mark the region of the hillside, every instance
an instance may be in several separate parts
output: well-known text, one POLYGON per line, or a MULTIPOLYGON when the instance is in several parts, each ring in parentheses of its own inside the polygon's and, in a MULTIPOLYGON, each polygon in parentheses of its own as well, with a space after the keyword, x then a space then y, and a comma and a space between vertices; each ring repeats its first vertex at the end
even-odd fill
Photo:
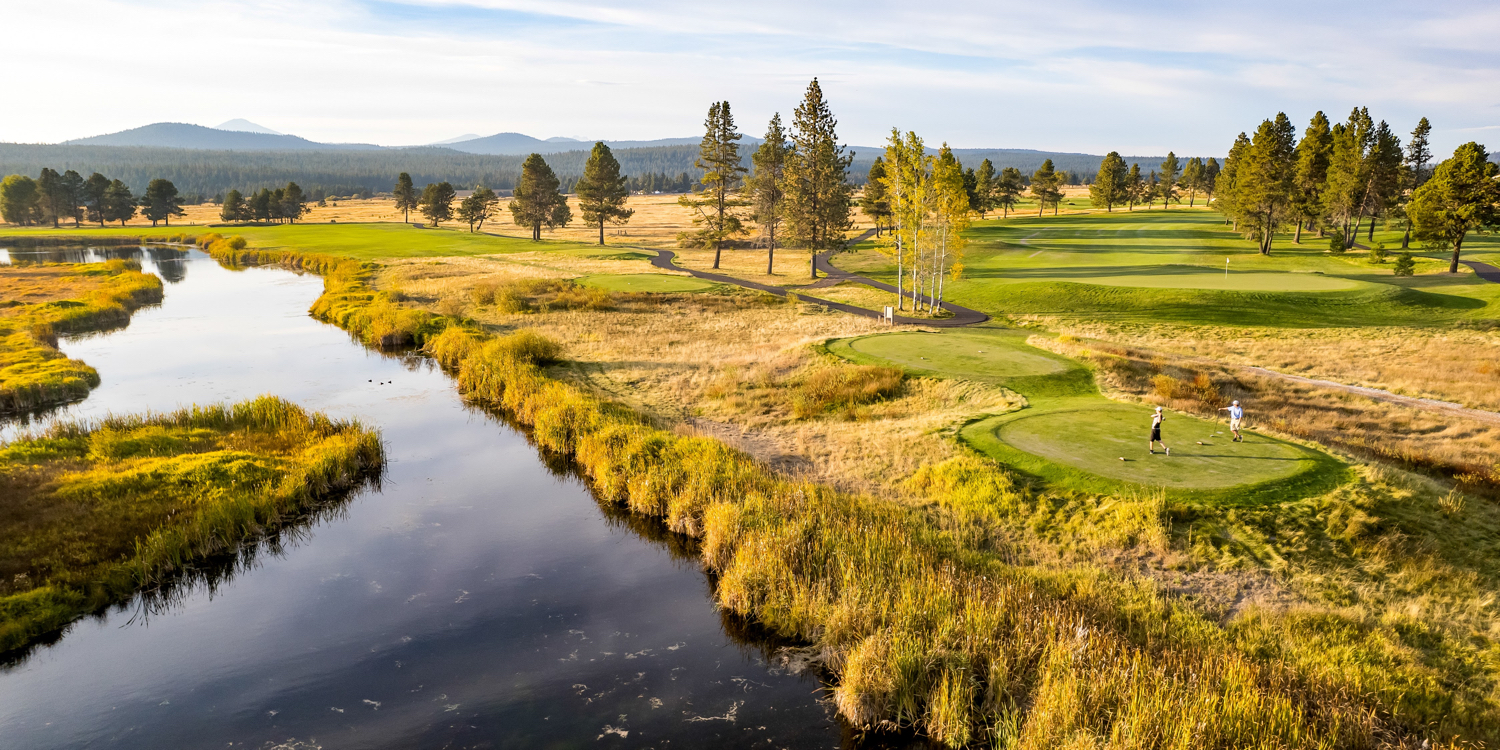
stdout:
POLYGON ((375 149, 380 147, 369 144, 331 144, 314 142, 297 136, 236 130, 225 130, 184 123, 155 123, 109 134, 65 141, 62 145, 87 146, 124 146, 237 151, 285 151, 375 149))

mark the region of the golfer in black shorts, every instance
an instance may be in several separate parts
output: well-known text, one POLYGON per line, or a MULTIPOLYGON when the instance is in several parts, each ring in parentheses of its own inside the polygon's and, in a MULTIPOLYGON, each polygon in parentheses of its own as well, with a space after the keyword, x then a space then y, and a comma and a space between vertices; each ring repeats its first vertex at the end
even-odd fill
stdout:
POLYGON ((1154 448, 1156 444, 1160 443, 1164 450, 1166 455, 1170 455, 1170 450, 1161 439, 1161 427, 1164 416, 1163 407, 1157 406, 1152 418, 1150 438, 1148 445, 1148 449, 1153 456, 1155 452, 1154 448))

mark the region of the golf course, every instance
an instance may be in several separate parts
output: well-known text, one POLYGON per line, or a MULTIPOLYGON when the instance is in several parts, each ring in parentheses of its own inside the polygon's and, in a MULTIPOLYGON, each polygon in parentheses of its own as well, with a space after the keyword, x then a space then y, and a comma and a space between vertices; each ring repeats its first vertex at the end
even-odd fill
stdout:
POLYGON ((1162 428, 1171 455, 1146 448, 1152 410, 1148 406, 1110 401, 1101 395, 1090 371, 1075 361, 1026 344, 1027 334, 1000 328, 973 328, 951 333, 907 332, 875 335, 829 342, 829 351, 856 363, 896 365, 913 374, 989 383, 1009 388, 1027 399, 1024 409, 995 415, 978 415, 958 432, 961 440, 973 449, 1029 476, 1066 489, 1107 494, 1160 490, 1173 499, 1241 503, 1288 502, 1334 487, 1347 475, 1343 463, 1321 451, 1247 429, 1244 442, 1233 442, 1226 424, 1171 412, 1162 428))

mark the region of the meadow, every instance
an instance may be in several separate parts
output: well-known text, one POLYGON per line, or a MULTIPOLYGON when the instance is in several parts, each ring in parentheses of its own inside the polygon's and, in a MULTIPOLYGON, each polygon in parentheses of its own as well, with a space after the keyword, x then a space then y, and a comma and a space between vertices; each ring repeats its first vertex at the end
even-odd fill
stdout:
POLYGON ((177 581, 207 559, 232 554, 242 546, 307 519, 311 513, 379 475, 384 461, 379 434, 354 422, 334 421, 271 396, 237 404, 195 407, 173 413, 110 417, 96 422, 59 424, 0 446, 0 486, 6 499, 0 518, 0 652, 10 652, 60 630, 78 618, 123 602, 145 589, 160 589, 177 581))
MULTIPOLYGON (((326 252, 302 226, 234 229, 202 240, 227 264, 280 263, 325 274, 326 292, 312 311, 375 346, 421 345, 450 369, 469 396, 510 410, 545 448, 577 459, 602 497, 699 539, 721 606, 809 644, 806 652, 830 674, 839 712, 860 727, 909 727, 952 747, 1400 747, 1500 739, 1500 637, 1493 609, 1500 587, 1500 513, 1480 486, 1466 486, 1445 468, 1362 449, 1332 429, 1312 433, 1266 406, 1245 444, 1225 445, 1204 409, 1229 396, 1290 399, 1184 354, 1125 351, 1105 341, 1049 334, 1069 326, 1154 335, 1175 331, 1360 334, 1376 319, 1390 331, 1460 332, 1481 347, 1491 297, 1468 278, 1425 272, 1402 281, 1360 256, 1295 251, 1263 259, 1207 212, 1154 210, 979 222, 967 261, 975 276, 951 286, 954 298, 1025 326, 890 335, 876 323, 740 290, 669 288, 635 251, 547 241, 512 251, 503 237, 448 245, 447 230, 361 235, 368 246, 331 238, 326 252), (1148 404, 1173 408, 1168 435, 1192 440, 1175 475, 1079 437, 1128 431, 1142 460, 1148 404), (1225 257, 1252 264, 1240 289, 1203 288, 1225 257), (1066 225, 1043 249, 1020 241, 1050 231, 1037 224, 1066 225), (1273 287, 1283 277, 1303 284, 1297 292, 1273 287)), ((1371 444, 1454 433, 1437 416, 1381 410, 1310 388, 1295 405, 1359 422, 1371 444)), ((880 276, 884 257, 861 248, 836 262, 880 276)), ((761 251, 733 251, 749 273, 761 251)), ((1484 455, 1478 437, 1464 450, 1484 455)))
POLYGON ((99 374, 85 363, 65 357, 57 348, 57 335, 126 325, 132 310, 161 300, 163 282, 155 276, 141 273, 138 263, 115 259, 104 263, 78 265, 0 266, 0 415, 23 413, 80 399, 99 383, 99 374))

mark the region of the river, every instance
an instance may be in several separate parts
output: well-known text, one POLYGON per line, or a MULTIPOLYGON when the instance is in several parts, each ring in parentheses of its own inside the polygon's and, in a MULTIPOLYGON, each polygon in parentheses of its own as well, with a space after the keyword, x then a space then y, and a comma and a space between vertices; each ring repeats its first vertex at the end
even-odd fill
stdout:
MULTIPOLYGON (((227 270, 199 252, 157 248, 49 249, 0 252, 0 263, 132 256, 167 282, 163 304, 136 312, 126 329, 64 339, 62 351, 97 368, 104 382, 87 399, 46 418, 77 419, 275 395, 336 417, 354 417, 381 429, 390 463, 383 481, 277 545, 264 545, 225 581, 183 586, 164 609, 137 601, 73 625, 62 637, 0 668, 0 746, 7 748, 199 748, 779 747, 865 747, 834 716, 817 677, 789 674, 772 657, 776 646, 712 607, 711 582, 696 562, 690 542, 601 504, 570 468, 542 455, 501 417, 463 402, 450 379, 422 356, 375 353, 305 313, 322 289, 321 278, 277 269, 227 270)), ((21 428, 12 422, 0 431, 7 440, 21 428)))

